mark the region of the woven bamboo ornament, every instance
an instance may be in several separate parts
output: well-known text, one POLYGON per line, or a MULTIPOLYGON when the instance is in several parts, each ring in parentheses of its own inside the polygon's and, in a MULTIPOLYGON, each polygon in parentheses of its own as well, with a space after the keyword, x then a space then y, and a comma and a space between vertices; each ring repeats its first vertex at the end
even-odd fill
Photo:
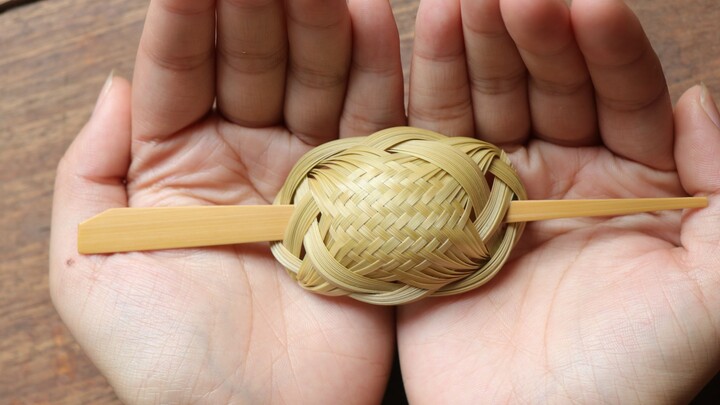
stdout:
POLYGON ((565 217, 610 215, 707 206, 707 198, 528 201, 524 187, 503 150, 477 139, 444 136, 431 131, 399 126, 366 137, 348 138, 326 143, 310 151, 296 163, 272 206, 234 206, 123 208, 109 210, 80 224, 78 235, 79 253, 101 253, 232 244, 270 240, 272 253, 302 287, 317 293, 334 296, 345 295, 367 303, 389 305, 409 303, 425 297, 457 294, 474 289, 490 280, 504 265, 523 232, 526 221, 565 217))
POLYGON ((393 128, 362 138, 349 138, 322 145, 305 155, 295 166, 276 199, 275 204, 293 204, 296 208, 283 241, 272 243, 272 253, 304 288, 327 295, 347 295, 367 303, 391 305, 411 302, 427 296, 450 295, 474 289, 487 281, 500 270, 523 231, 525 223, 503 224, 512 199, 526 199, 525 190, 505 153, 493 145, 475 139, 446 137, 429 131, 412 128, 393 128))

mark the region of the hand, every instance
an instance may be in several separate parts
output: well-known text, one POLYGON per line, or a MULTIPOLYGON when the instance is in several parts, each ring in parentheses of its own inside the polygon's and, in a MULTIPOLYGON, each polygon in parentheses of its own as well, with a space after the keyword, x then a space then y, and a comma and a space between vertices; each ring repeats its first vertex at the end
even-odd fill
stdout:
POLYGON ((707 91, 696 86, 684 94, 673 113, 661 66, 634 14, 620 1, 573 0, 570 8, 561 0, 423 0, 419 11, 410 88, 409 124, 449 134, 480 137, 508 148, 532 199, 653 197, 709 194, 710 207, 700 210, 637 215, 611 219, 561 220, 530 224, 508 265, 489 284, 464 295, 427 300, 398 309, 398 343, 405 388, 411 403, 507 403, 568 402, 591 403, 675 403, 689 400, 716 371, 720 355, 720 221, 720 118, 707 91))
POLYGON ((405 124, 402 75, 398 35, 390 8, 386 0, 368 0, 360 2, 306 0, 280 1, 225 0, 215 1, 153 0, 150 6, 138 53, 132 89, 127 81, 113 77, 101 94, 92 117, 60 162, 56 183, 51 242, 51 293, 58 311, 81 346, 114 387, 121 400, 134 403, 227 402, 232 400, 245 403, 289 402, 316 403, 379 402, 388 377, 394 349, 393 309, 369 306, 347 299, 334 299, 305 292, 280 268, 265 245, 91 256, 77 255, 76 224, 107 208, 212 204, 270 204, 295 160, 313 146, 335 138, 371 133, 386 127, 405 124))

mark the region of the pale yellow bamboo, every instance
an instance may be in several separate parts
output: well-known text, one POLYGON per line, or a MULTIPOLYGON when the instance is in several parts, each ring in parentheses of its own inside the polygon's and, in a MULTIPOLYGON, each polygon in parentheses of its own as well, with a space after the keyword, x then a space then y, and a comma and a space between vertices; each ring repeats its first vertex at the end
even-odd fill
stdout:
POLYGON ((698 208, 706 207, 708 203, 707 197, 686 197, 682 198, 655 198, 621 199, 571 200, 536 200, 512 201, 505 222, 526 222, 565 218, 611 216, 627 215, 629 214, 667 210, 698 208))
MULTIPOLYGON (((281 240, 294 209, 292 205, 269 205, 265 206, 203 206, 181 207, 129 208, 110 209, 81 223, 78 230, 78 252, 85 254, 106 253, 209 246, 281 240)), ((512 201, 505 222, 522 222, 572 217, 613 216, 673 209, 700 208, 707 206, 708 200, 704 197, 681 198, 582 200, 540 200, 512 201)))
POLYGON ((117 208, 108 210, 81 223, 78 228, 78 252, 86 254, 121 252, 211 246, 268 241, 281 239, 294 208, 287 205, 268 205, 264 206, 202 206, 180 207, 130 208, 117 208))

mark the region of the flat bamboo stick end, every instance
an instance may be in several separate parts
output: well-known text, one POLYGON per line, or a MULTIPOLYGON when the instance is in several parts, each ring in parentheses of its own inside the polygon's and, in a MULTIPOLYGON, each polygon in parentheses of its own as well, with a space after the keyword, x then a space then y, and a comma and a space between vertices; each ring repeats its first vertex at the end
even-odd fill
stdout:
POLYGON ((212 246, 280 240, 283 236, 294 207, 286 205, 266 205, 264 206, 212 206, 137 208, 118 208, 105 211, 81 223, 78 227, 78 252, 84 254, 92 254, 212 246))

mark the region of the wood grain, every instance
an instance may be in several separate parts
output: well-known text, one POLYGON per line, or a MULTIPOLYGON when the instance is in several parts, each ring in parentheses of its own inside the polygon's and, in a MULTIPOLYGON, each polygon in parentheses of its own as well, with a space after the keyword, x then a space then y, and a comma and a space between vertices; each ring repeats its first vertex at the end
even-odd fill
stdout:
MULTIPOLYGON (((53 309, 48 293, 47 258, 51 199, 55 167, 63 152, 90 114, 97 93, 110 70, 129 78, 148 0, 54 0, 36 2, 0 13, 0 242, 0 403, 19 404, 68 403, 119 404, 109 385, 83 354, 53 309)), ((674 101, 689 86, 704 81, 715 94, 720 95, 720 31, 716 28, 720 15, 720 3, 716 0, 677 1, 673 0, 633 0, 628 2, 639 15, 663 63, 674 101)), ((407 73, 417 0, 393 0, 402 40, 403 63, 407 73)))
POLYGON ((42 0, 2 0, 0 3, 0 13, 3 13, 9 10, 20 7, 25 6, 30 4, 42 0))
POLYGON ((47 270, 50 210, 55 168, 62 153, 89 115, 98 92, 109 71, 115 67, 122 75, 130 75, 147 1, 111 1, 60 0, 39 2, 13 9, 0 15, 0 236, 3 240, 0 244, 0 403, 19 404, 67 403, 118 404, 118 400, 106 381, 84 355, 58 317, 49 298, 47 270))

